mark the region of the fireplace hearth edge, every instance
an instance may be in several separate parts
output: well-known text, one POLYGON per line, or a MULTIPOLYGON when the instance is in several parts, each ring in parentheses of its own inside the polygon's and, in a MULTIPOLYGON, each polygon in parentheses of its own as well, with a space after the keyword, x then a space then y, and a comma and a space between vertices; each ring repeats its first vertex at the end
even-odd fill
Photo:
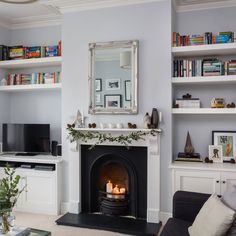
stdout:
POLYGON ((79 214, 67 213, 55 221, 59 225, 78 227, 92 229, 103 230, 126 234, 132 235, 143 236, 156 236, 161 228, 161 223, 147 223, 146 220, 128 218, 126 217, 118 217, 94 214, 81 213, 79 214))

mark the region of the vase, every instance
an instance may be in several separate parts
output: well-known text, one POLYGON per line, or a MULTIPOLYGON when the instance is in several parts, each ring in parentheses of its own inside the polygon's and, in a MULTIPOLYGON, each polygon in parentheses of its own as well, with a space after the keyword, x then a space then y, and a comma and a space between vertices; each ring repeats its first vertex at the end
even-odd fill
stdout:
POLYGON ((152 109, 151 122, 151 127, 154 128, 158 128, 159 120, 159 116, 158 112, 156 108, 154 108, 152 109))
POLYGON ((0 216, 1 228, 0 230, 1 234, 6 234, 12 231, 13 227, 14 227, 15 219, 14 214, 13 216, 12 210, 3 210, 2 212, 1 210, 0 216))
POLYGON ((151 122, 151 118, 148 113, 149 112, 147 112, 144 117, 144 128, 147 129, 150 127, 151 122))

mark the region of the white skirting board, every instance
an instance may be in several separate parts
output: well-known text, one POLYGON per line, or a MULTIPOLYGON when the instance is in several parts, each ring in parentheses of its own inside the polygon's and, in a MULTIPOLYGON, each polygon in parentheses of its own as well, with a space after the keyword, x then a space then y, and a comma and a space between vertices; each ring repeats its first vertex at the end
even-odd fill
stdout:
MULTIPOLYGON (((162 225, 165 225, 167 221, 171 216, 172 218, 172 213, 168 212, 160 212, 160 214, 159 216, 161 223, 162 221, 162 225)), ((62 202, 61 205, 61 213, 62 215, 67 213, 68 211, 69 213, 69 202, 62 202)))

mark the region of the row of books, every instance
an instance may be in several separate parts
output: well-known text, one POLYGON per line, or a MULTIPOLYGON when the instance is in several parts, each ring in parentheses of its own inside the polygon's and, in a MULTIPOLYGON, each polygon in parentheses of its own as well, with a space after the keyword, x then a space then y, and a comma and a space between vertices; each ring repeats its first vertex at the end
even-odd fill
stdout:
POLYGON ((173 47, 184 46, 203 45, 212 44, 229 43, 236 42, 236 32, 228 31, 226 32, 219 32, 216 34, 211 33, 213 32, 207 32, 202 34, 182 35, 181 35, 177 32, 173 32, 173 41, 172 45, 173 47))
POLYGON ((7 84, 1 83, 3 85, 20 85, 39 84, 47 84, 60 83, 61 81, 61 72, 53 72, 51 73, 39 73, 21 74, 9 74, 5 83, 7 84))
POLYGON ((173 77, 187 77, 206 76, 210 76, 231 75, 236 75, 236 60, 222 61, 216 58, 211 58, 213 59, 188 59, 174 60, 173 63, 173 77))
POLYGON ((0 45, 0 61, 10 60, 25 59, 35 58, 48 57, 61 56, 61 41, 57 44, 59 45, 47 46, 38 46, 28 47, 20 45, 21 46, 10 46, 0 45))

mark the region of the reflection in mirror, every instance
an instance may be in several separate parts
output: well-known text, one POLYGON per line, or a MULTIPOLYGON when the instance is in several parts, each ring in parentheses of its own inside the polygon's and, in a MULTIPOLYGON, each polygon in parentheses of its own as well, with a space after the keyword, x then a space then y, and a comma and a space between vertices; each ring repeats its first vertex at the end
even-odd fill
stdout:
POLYGON ((138 51, 138 41, 122 41, 120 42, 94 43, 89 45, 90 53, 90 72, 89 76, 90 92, 90 101, 89 112, 93 114, 106 113, 115 113, 120 114, 122 113, 133 114, 137 113, 137 73, 138 51))

